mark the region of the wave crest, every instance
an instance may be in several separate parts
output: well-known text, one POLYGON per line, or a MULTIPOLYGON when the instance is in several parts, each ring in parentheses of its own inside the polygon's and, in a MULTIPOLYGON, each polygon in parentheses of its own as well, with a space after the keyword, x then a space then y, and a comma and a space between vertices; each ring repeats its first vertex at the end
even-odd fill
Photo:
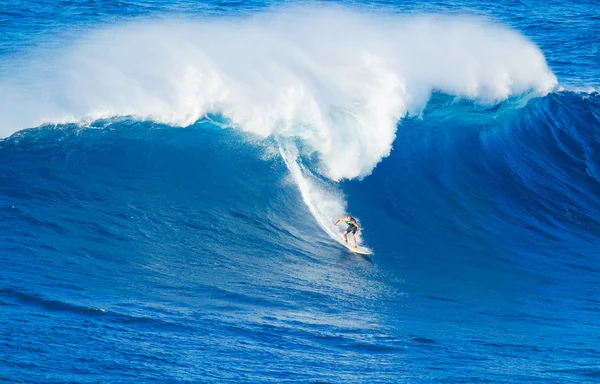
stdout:
POLYGON ((135 23, 95 31, 77 41, 46 64, 48 57, 38 57, 39 63, 30 62, 13 78, 0 80, 0 88, 10 101, 0 107, 0 124, 4 136, 21 129, 47 123, 76 122, 116 116, 133 116, 178 126, 187 126, 209 113, 221 114, 234 127, 264 137, 273 136, 298 139, 306 151, 317 155, 320 161, 320 173, 333 180, 366 176, 390 152, 399 119, 407 114, 420 114, 434 90, 483 102, 497 101, 525 93, 546 94, 556 85, 556 79, 547 66, 543 54, 534 44, 515 31, 480 19, 443 16, 405 16, 371 13, 340 7, 303 7, 268 12, 243 19, 233 18, 135 23))

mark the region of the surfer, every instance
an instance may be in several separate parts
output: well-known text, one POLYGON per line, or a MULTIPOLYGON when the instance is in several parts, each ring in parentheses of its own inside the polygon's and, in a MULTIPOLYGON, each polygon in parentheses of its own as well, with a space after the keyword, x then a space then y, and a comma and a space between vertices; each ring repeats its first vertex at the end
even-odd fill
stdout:
POLYGON ((347 234, 352 232, 352 236, 354 241, 354 248, 357 248, 357 243, 355 234, 360 230, 359 226, 357 222, 351 215, 347 215, 346 217, 343 217, 337 220, 333 225, 335 227, 338 223, 339 222, 343 220, 348 226, 344 233, 343 232, 344 241, 348 244, 347 234))

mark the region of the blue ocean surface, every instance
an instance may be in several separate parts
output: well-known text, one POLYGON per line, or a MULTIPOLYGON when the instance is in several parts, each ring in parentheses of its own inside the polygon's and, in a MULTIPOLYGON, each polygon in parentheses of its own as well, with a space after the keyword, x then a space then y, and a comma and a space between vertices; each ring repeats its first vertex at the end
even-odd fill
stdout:
POLYGON ((600 4, 595 0, 420 1, 306 2, 139 0, 131 1, 3 0, 0 7, 0 383, 600 383, 600 20, 600 4), (375 252, 370 257, 352 253, 339 243, 344 226, 332 223, 349 212, 360 222, 359 243, 375 252))

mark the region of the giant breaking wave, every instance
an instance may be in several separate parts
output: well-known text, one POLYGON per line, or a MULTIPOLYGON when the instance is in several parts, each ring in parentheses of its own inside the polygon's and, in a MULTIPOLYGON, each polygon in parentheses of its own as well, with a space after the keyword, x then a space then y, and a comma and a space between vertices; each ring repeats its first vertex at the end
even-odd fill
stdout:
POLYGON ((345 201, 331 182, 367 176, 391 150, 399 120, 405 115, 420 115, 434 90, 486 104, 514 97, 528 97, 547 94, 558 83, 540 50, 524 36, 501 25, 471 17, 429 15, 415 16, 392 15, 347 8, 322 6, 276 10, 244 18, 136 22, 92 31, 56 52, 40 51, 23 60, 20 73, 11 73, 10 79, 0 79, 0 90, 9 100, 0 106, 0 134, 6 136, 18 130, 47 123, 87 122, 99 119, 126 116, 186 127, 208 115, 220 115, 228 126, 248 132, 260 138, 274 138, 306 205, 324 230, 336 238, 329 223, 345 211, 345 201), (316 166, 309 167, 302 163, 303 158, 317 159, 316 166))
POLYGON ((420 113, 434 90, 483 102, 491 102, 525 94, 547 94, 556 84, 556 79, 547 66, 543 55, 535 45, 517 32, 484 20, 463 17, 386 15, 336 7, 315 7, 268 12, 241 20, 237 18, 140 22, 93 31, 56 53, 43 52, 22 66, 21 72, 0 80, 0 90, 9 99, 0 108, 0 132, 4 137, 18 130, 46 123, 77 122, 117 116, 133 116, 179 126, 190 125, 209 112, 227 117, 232 126, 262 137, 273 135, 302 141, 305 149, 316 153, 320 161, 320 173, 333 180, 365 176, 390 152, 398 121, 403 115, 420 113))

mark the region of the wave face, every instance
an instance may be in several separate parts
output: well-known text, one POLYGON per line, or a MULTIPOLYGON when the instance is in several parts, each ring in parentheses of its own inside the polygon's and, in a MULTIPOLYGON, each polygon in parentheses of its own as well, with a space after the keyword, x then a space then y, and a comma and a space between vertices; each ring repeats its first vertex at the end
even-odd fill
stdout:
MULTIPOLYGON (((240 15, 221 3, 213 5, 231 10, 223 15, 141 20, 135 10, 95 9, 128 21, 88 27, 75 38, 0 56, 0 92, 9 99, 0 110, 0 227, 0 321, 7 331, 0 336, 0 379, 21 382, 276 382, 465 382, 569 382, 593 380, 599 376, 597 337, 599 304, 598 211, 600 96, 586 79, 572 84, 572 72, 554 64, 564 49, 544 27, 529 34, 537 43, 505 25, 474 15, 428 14, 328 6, 288 6, 274 10, 240 9, 240 15), (348 211, 358 218, 363 230, 358 240, 376 251, 372 258, 350 254, 335 241, 341 233, 330 224, 348 211), (552 72, 537 44, 550 46, 552 72)), ((583 10, 580 4, 568 10, 547 9, 555 18, 583 10)), ((0 39, 0 53, 10 43, 0 39)))

